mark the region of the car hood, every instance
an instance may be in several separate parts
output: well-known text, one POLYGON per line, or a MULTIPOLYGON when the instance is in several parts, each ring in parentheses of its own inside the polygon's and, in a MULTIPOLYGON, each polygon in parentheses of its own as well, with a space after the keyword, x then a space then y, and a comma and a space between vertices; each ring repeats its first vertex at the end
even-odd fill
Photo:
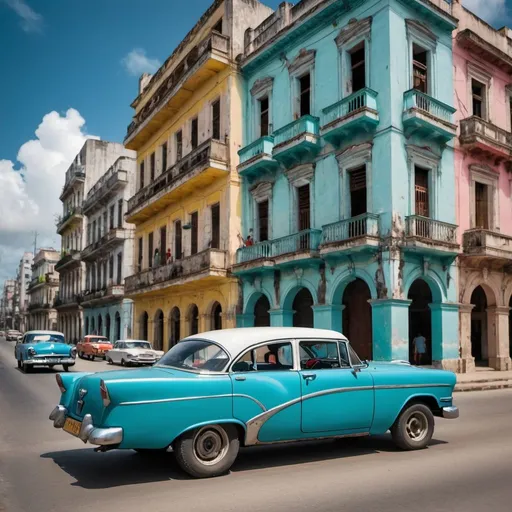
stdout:
POLYGON ((26 348, 33 348, 37 354, 44 355, 49 354, 68 355, 73 347, 69 345, 64 343, 54 342, 44 342, 40 343, 30 344, 26 348))
POLYGON ((152 349, 132 348, 134 349, 121 349, 122 351, 127 353, 131 355, 138 356, 144 354, 149 354, 159 356, 161 356, 165 353, 162 351, 160 351, 152 349))

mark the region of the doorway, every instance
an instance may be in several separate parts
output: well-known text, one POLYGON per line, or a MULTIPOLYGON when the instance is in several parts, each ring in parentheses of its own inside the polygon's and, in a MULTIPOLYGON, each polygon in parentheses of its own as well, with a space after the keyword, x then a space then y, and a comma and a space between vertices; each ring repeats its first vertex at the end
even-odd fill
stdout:
POLYGON ((164 326, 164 315, 162 311, 158 310, 155 316, 154 338, 153 347, 156 350, 163 350, 164 326))
POLYGON ((293 302, 292 309, 294 310, 293 319, 293 327, 308 327, 312 328, 314 325, 314 319, 312 305, 313 307, 313 298, 310 292, 305 288, 301 288, 295 297, 293 302))
POLYGON ((268 299, 265 295, 261 295, 257 301, 254 308, 254 327, 263 327, 270 326, 270 303, 268 299))
POLYGON ((431 310, 429 306, 432 302, 432 294, 429 286, 423 279, 417 279, 410 288, 408 295, 408 299, 412 301, 409 307, 409 362, 415 363, 415 353, 413 340, 420 335, 426 340, 426 352, 421 356, 420 365, 432 365, 432 331, 431 310))
POLYGON ((479 285, 473 292, 471 298, 471 303, 474 307, 471 313, 471 353, 475 360, 475 365, 486 366, 488 365, 487 321, 487 298, 484 289, 479 285))

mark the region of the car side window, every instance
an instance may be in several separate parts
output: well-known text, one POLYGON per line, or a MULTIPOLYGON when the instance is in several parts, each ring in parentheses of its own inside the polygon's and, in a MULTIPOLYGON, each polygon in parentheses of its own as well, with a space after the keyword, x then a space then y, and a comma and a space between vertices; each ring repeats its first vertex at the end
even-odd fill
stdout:
POLYGON ((274 371, 291 370, 294 368, 293 359, 293 351, 291 342, 282 342, 278 343, 271 343, 249 350, 241 356, 233 366, 232 371, 237 372, 260 371, 274 371))
POLYGON ((301 341, 299 345, 300 359, 301 370, 321 370, 337 369, 350 366, 345 346, 345 352, 340 353, 341 346, 335 341, 311 340, 301 341))

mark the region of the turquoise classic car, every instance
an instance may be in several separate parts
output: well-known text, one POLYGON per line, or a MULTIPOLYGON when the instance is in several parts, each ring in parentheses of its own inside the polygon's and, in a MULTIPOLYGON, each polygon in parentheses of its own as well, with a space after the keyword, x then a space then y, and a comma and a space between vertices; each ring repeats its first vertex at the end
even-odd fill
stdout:
POLYGON ((434 431, 434 417, 458 418, 458 409, 452 403, 452 394, 456 381, 455 374, 446 371, 422 369, 403 364, 364 362, 360 360, 344 336, 335 331, 301 328, 264 327, 220 330, 191 336, 179 342, 155 366, 145 369, 90 373, 57 374, 57 382, 62 394, 60 403, 49 416, 54 426, 98 447, 98 452, 115 448, 132 449, 143 453, 158 450, 174 451, 178 462, 184 470, 194 477, 216 476, 230 469, 241 446, 324 438, 331 438, 385 434, 390 429, 394 442, 403 450, 415 450, 427 447, 434 431))
POLYGON ((15 347, 15 358, 17 361, 18 368, 22 368, 25 372, 29 372, 36 366, 46 366, 52 368, 57 365, 61 365, 66 372, 75 364, 76 354, 76 347, 65 343, 64 333, 52 331, 30 331, 21 336, 15 347))

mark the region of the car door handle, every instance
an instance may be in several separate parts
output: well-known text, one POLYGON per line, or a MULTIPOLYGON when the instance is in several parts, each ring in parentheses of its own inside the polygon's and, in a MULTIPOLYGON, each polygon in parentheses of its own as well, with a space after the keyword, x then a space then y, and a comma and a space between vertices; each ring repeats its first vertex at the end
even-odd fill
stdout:
POLYGON ((246 379, 246 377, 244 376, 236 376, 235 379, 237 381, 245 381, 246 379))
POLYGON ((316 374, 308 373, 303 373, 302 376, 304 380, 308 381, 312 381, 316 379, 316 374))

